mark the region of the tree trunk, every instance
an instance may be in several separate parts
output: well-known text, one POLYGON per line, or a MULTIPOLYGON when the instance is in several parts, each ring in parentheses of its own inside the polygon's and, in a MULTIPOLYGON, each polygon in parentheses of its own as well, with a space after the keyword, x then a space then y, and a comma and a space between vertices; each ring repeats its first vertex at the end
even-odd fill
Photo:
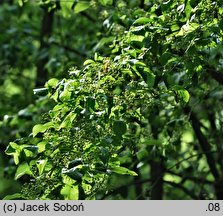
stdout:
POLYGON ((138 160, 136 156, 135 155, 132 157, 132 161, 136 162, 134 164, 133 170, 139 175, 137 176, 135 176, 134 179, 135 190, 136 194, 136 198, 137 200, 141 200, 145 199, 143 195, 143 190, 141 181, 141 177, 139 171, 138 167, 137 169, 138 161, 138 160))
POLYGON ((217 200, 223 200, 223 180, 221 179, 220 179, 216 181, 215 186, 215 191, 217 200))
POLYGON ((0 5, 4 3, 9 3, 7 4, 11 5, 13 4, 13 0, 0 0, 0 5))
MULTIPOLYGON (((165 170, 164 165, 163 157, 160 155, 158 154, 151 160, 150 165, 151 169, 150 173, 151 177, 151 195, 150 199, 153 200, 162 200, 163 196, 163 178, 165 170)), ((158 106, 157 106, 154 113, 151 115, 149 120, 151 124, 151 128, 154 139, 158 139, 158 136, 160 132, 160 126, 158 121, 159 111, 159 110, 158 106)))
POLYGON ((153 200, 162 200, 163 198, 163 185, 164 167, 163 160, 164 159, 160 158, 160 161, 156 160, 156 159, 152 161, 150 165, 151 167, 151 183, 152 181, 151 195, 150 199, 153 200))
POLYGON ((39 87, 44 85, 48 78, 48 72, 45 66, 49 60, 49 57, 48 52, 50 47, 49 46, 48 40, 52 33, 53 27, 53 23, 54 11, 56 10, 51 10, 49 13, 47 8, 44 8, 41 29, 40 39, 39 58, 37 62, 37 71, 36 86, 39 87))
POLYGON ((145 5, 145 4, 144 0, 140 0, 140 8, 144 9, 145 5))

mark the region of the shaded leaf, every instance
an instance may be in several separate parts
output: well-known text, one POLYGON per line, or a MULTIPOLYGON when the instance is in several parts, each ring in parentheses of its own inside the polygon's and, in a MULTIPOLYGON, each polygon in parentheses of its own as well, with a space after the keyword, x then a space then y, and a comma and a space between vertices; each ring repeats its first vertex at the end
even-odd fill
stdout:
POLYGON ((79 172, 79 168, 78 170, 75 166, 74 168, 72 168, 68 170, 63 170, 62 173, 68 176, 72 179, 77 181, 81 181, 83 176, 83 174, 79 172))
POLYGON ((14 194, 5 196, 3 199, 4 200, 17 200, 20 199, 18 200, 24 199, 23 195, 20 193, 16 193, 14 194))
POLYGON ((82 160, 79 158, 74 160, 73 160, 69 162, 68 167, 68 169, 70 169, 82 164, 82 160))
POLYGON ((113 125, 113 129, 115 134, 119 136, 120 136, 126 133, 127 129, 127 127, 124 121, 123 121, 117 120, 119 121, 115 121, 113 125))

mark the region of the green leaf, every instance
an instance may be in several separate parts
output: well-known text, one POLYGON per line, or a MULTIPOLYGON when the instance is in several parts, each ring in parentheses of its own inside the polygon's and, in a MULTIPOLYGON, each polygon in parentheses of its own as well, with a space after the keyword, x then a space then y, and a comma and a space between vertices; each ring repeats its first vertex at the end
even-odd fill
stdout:
POLYGON ((27 2, 29 1, 27 0, 18 0, 19 7, 20 5, 22 7, 26 1, 27 2))
POLYGON ((33 174, 31 170, 30 169, 30 165, 29 167, 28 163, 22 163, 22 164, 18 166, 15 176, 15 180, 19 179, 21 177, 26 174, 32 176, 33 176, 33 174))
POLYGON ((102 161, 98 161, 100 162, 96 162, 95 165, 95 169, 101 172, 106 172, 107 171, 107 167, 105 165, 102 161))
POLYGON ((39 160, 35 163, 37 163, 37 166, 39 173, 40 176, 42 174, 47 163, 47 159, 43 160, 39 160))
POLYGON ((113 0, 99 0, 100 3, 105 6, 108 5, 112 5, 113 4, 113 0))
POLYGON ((142 149, 140 150, 136 153, 136 155, 138 160, 141 161, 145 161, 143 160, 149 157, 149 153, 147 149, 142 149))
POLYGON ((86 108, 89 110, 93 110, 94 112, 95 108, 95 99, 91 97, 87 97, 86 104, 86 108))
POLYGON ((134 35, 132 34, 129 39, 129 42, 142 42, 143 41, 145 37, 141 35, 134 35))
POLYGON ((145 67, 143 72, 145 75, 144 77, 141 73, 141 75, 144 79, 148 86, 148 87, 152 88, 154 85, 155 81, 155 77, 156 77, 149 68, 146 67, 146 69, 145 67))
POLYGON ((177 95, 178 99, 179 100, 184 103, 188 103, 190 99, 190 95, 188 91, 184 89, 180 89, 182 90, 177 90, 175 91, 177 95))
POLYGON ((42 124, 38 124, 34 126, 32 130, 33 136, 34 137, 39 133, 43 133, 48 129, 52 127, 53 127, 54 123, 53 125, 53 122, 47 122, 49 123, 42 124))
POLYGON ((82 64, 85 66, 90 64, 94 64, 96 62, 90 59, 88 59, 82 64))
POLYGON ((191 23, 187 22, 186 24, 182 26, 180 30, 176 35, 177 36, 183 36, 188 34, 196 30, 200 25, 197 23, 191 23))
POLYGON ((172 24, 170 28, 172 32, 174 32, 180 29, 180 28, 177 24, 173 24, 173 26, 172 24))
POLYGON ((61 124, 59 128, 59 130, 62 128, 70 128, 72 126, 72 122, 73 122, 77 115, 77 113, 74 113, 72 110, 65 118, 61 124))
POLYGON ((23 146, 22 153, 23 151, 26 158, 30 158, 36 155, 37 155, 38 151, 38 147, 36 146, 23 146))
POLYGON ((115 134, 119 136, 121 136, 126 133, 127 129, 127 127, 124 121, 118 120, 119 121, 115 121, 113 125, 113 129, 115 134))
POLYGON ((100 150, 99 155, 99 157, 102 162, 106 164, 108 162, 110 154, 108 149, 103 147, 99 147, 99 152, 100 150))
POLYGON ((38 153, 42 153, 41 152, 45 151, 46 147, 46 145, 47 143, 43 141, 43 142, 38 143, 37 145, 38 149, 38 153))
POLYGON ((66 90, 65 88, 59 96, 59 99, 64 102, 65 101, 66 101, 70 100, 72 92, 71 94, 71 90, 70 92, 66 87, 66 90))
POLYGON ((88 9, 91 5, 91 3, 86 1, 80 1, 82 2, 78 2, 75 7, 74 10, 75 13, 79 13, 88 9))
POLYGON ((58 83, 58 79, 54 78, 50 79, 45 85, 45 87, 49 89, 53 88, 57 88, 56 87, 58 83))
POLYGON ((18 200, 24 199, 23 195, 20 193, 16 193, 14 194, 5 196, 3 199, 4 200, 17 200, 20 199, 18 200))
POLYGON ((62 173, 68 176, 72 179, 77 181, 81 181, 83 176, 83 174, 78 171, 79 169, 75 167, 74 168, 70 168, 72 169, 62 171, 62 173))
POLYGON ((127 175, 136 176, 138 175, 136 172, 132 171, 127 168, 123 167, 112 167, 110 170, 115 173, 123 175, 127 175))
POLYGON ((82 159, 80 158, 73 160, 69 162, 68 167, 68 169, 70 169, 82 164, 82 159))
POLYGON ((93 50, 95 53, 98 49, 103 48, 104 48, 105 45, 109 45, 113 43, 114 39, 114 36, 109 36, 111 37, 103 37, 96 45, 93 49, 93 50))
POLYGON ((186 17, 188 20, 190 16, 193 8, 192 8, 190 4, 190 0, 188 0, 186 5, 185 10, 186 17))
POLYGON ((16 165, 19 163, 19 156, 22 149, 21 146, 20 146, 17 144, 13 142, 10 142, 5 152, 7 155, 12 155, 14 157, 14 161, 16 165))
POLYGON ((165 52, 165 54, 164 52, 160 58, 160 61, 163 66, 167 64, 171 59, 175 59, 174 60, 176 59, 172 57, 174 56, 170 53, 168 52, 165 52))
POLYGON ((78 200, 79 198, 79 192, 78 187, 76 184, 75 186, 65 185, 61 190, 61 192, 60 192, 63 197, 64 195, 64 199, 67 200, 78 200))
POLYGON ((141 17, 136 20, 135 21, 133 24, 133 25, 138 24, 146 24, 151 22, 152 20, 149 18, 145 17, 141 17))
POLYGON ((19 6, 23 6, 23 0, 18 0, 18 2, 19 6))

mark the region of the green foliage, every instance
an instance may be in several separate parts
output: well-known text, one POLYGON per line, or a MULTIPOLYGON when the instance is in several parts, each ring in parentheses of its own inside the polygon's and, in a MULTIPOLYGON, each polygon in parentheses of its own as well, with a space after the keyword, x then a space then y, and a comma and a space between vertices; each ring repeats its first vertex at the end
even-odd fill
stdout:
POLYGON ((74 8, 74 12, 77 13, 79 13, 89 8, 90 6, 90 2, 84 1, 80 1, 79 3, 78 1, 74 8))
MULTIPOLYGON (((21 194, 25 199, 98 199, 107 197, 116 198, 154 198, 151 191, 156 187, 155 183, 161 179, 165 191, 164 198, 219 198, 216 182, 221 180, 220 168, 223 164, 221 158, 222 148, 219 144, 222 123, 221 96, 223 90, 219 83, 223 85, 222 72, 222 25, 221 16, 223 12, 221 3, 206 1, 169 1, 164 3, 156 1, 148 2, 139 8, 139 1, 100 1, 76 1, 72 6, 76 14, 82 14, 89 10, 94 12, 94 16, 100 7, 103 24, 97 36, 99 41, 94 46, 92 57, 85 60, 81 67, 69 69, 69 75, 62 79, 52 78, 46 82, 45 87, 34 91, 37 95, 44 97, 44 101, 51 101, 50 111, 45 114, 41 121, 37 119, 30 135, 10 143, 5 153, 12 156, 17 167, 15 174, 17 180, 27 175, 30 180, 23 187, 21 194), (153 164, 158 162, 160 175, 154 181, 153 164), (135 186, 134 191, 117 190, 127 185, 135 186), (142 186, 142 182, 151 183, 150 187, 142 186), (199 186, 199 179, 205 186, 199 186), (126 5, 136 5, 127 9, 126 5), (137 182, 141 184, 141 188, 137 187, 137 182), (169 185, 174 185, 174 191, 169 185), (118 194, 112 194, 113 189, 118 194)), ((29 116, 32 112, 28 109, 23 112, 29 116)), ((67 16, 68 8, 60 10, 67 16)))

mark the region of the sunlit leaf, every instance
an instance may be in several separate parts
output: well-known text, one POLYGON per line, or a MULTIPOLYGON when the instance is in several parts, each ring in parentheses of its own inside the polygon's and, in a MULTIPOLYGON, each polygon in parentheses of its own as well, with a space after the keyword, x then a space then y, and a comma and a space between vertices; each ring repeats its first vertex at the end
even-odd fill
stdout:
POLYGON ((77 184, 76 186, 65 185, 61 190, 60 194, 61 192, 61 196, 62 195, 64 196, 65 200, 78 200, 79 196, 79 192, 77 184))
POLYGON ((10 142, 8 146, 7 147, 6 151, 4 152, 8 155, 12 155, 14 157, 14 161, 16 165, 19 163, 19 159, 20 153, 22 149, 21 146, 20 147, 17 143, 13 142, 10 142))
POLYGON ((54 123, 53 125, 53 122, 47 122, 49 123, 42 124, 38 124, 34 126, 32 131, 33 135, 34 138, 38 133, 42 133, 46 131, 48 129, 52 127, 53 127, 54 123))
POLYGON ((61 93, 59 96, 59 99, 62 101, 66 101, 70 99, 72 92, 71 94, 71 90, 70 92, 66 87, 61 93))
POLYGON ((127 168, 123 167, 113 167, 112 166, 111 171, 118 174, 125 175, 137 176, 138 174, 136 172, 132 171, 127 168))
POLYGON ((74 9, 75 14, 76 13, 79 13, 88 9, 91 5, 91 3, 86 1, 81 1, 77 3, 74 9))
POLYGON ((31 170, 29 165, 27 164, 29 163, 23 163, 19 165, 16 171, 15 177, 15 181, 16 180, 20 178, 24 175, 26 174, 32 176, 33 174, 31 170))
POLYGON ((84 66, 95 63, 93 60, 89 59, 87 60, 83 63, 84 66))
POLYGON ((45 87, 49 89, 50 88, 55 88, 56 87, 58 83, 58 79, 54 78, 51 78, 46 84, 45 86, 47 86, 45 87))
POLYGON ((71 111, 65 118, 61 124, 59 128, 59 129, 64 128, 68 128, 72 126, 72 122, 73 122, 77 115, 78 114, 71 111))
POLYGON ((185 89, 179 89, 181 90, 176 90, 176 93, 179 100, 185 103, 188 103, 190 99, 190 95, 188 91, 185 89))
POLYGON ((145 17, 141 17, 139 18, 136 20, 135 20, 133 24, 146 24, 151 22, 152 20, 149 18, 145 17))
POLYGON ((47 163, 47 159, 43 160, 45 159, 41 160, 39 160, 35 163, 37 163, 37 166, 39 173, 40 176, 42 174, 47 163))
POLYGON ((105 6, 108 5, 112 5, 113 4, 113 0, 99 0, 100 3, 105 6))

